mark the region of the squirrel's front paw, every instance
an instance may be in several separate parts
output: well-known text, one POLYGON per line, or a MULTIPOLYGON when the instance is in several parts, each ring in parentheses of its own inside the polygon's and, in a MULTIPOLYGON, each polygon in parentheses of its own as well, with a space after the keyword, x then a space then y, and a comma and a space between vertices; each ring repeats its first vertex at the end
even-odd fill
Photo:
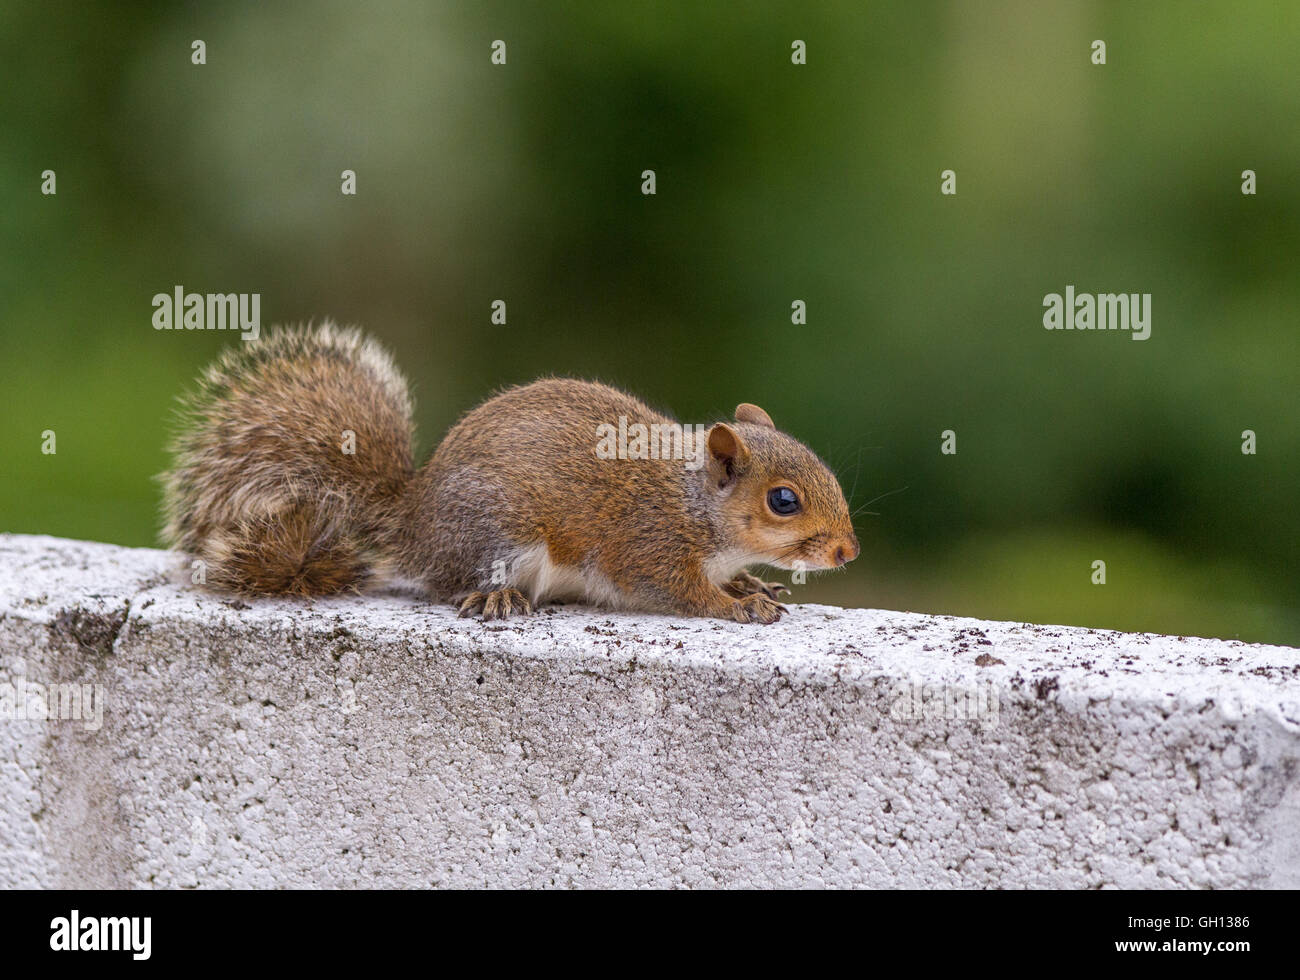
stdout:
POLYGON ((471 592, 461 603, 459 609, 459 616, 463 618, 481 613, 484 621, 506 619, 513 615, 519 616, 531 614, 533 610, 528 598, 519 590, 512 588, 506 588, 485 593, 480 591, 471 592))
POLYGON ((766 625, 773 623, 780 619, 781 615, 788 611, 785 606, 764 594, 756 592, 736 601, 733 606, 733 614, 735 619, 740 622, 754 622, 766 625))
POLYGON ((722 587, 727 593, 738 598, 742 598, 756 593, 760 593, 773 600, 779 600, 781 592, 789 593, 790 589, 781 582, 766 582, 747 572, 742 572, 722 587))

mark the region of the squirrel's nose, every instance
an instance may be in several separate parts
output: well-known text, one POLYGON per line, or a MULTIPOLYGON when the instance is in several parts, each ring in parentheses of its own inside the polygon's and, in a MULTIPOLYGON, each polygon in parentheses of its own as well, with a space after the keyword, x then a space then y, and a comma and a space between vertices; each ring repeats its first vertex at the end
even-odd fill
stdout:
POLYGON ((834 562, 837 567, 842 566, 848 562, 853 560, 860 554, 860 546, 855 536, 850 536, 845 543, 837 547, 834 554, 834 562))

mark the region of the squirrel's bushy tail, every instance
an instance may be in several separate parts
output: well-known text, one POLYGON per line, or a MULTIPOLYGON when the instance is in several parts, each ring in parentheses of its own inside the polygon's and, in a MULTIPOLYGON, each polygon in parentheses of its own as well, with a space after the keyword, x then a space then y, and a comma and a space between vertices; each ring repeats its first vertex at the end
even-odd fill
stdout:
POLYGON ((181 428, 173 443, 174 467, 164 475, 167 543, 201 558, 208 584, 244 593, 318 595, 361 586, 386 571, 391 552, 387 539, 399 525, 402 495, 413 475, 411 406, 407 384, 384 349, 358 332, 327 323, 317 328, 276 329, 260 340, 231 349, 208 368, 184 406, 181 428))

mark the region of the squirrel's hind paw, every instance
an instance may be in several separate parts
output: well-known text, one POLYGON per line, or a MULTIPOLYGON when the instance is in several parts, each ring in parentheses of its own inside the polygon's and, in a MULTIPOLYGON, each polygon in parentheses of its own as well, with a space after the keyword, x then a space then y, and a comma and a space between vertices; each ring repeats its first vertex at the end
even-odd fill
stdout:
POLYGON ((471 592, 460 604, 458 616, 463 618, 481 613, 483 621, 506 619, 513 615, 519 616, 532 614, 533 610, 531 603, 523 593, 513 588, 506 588, 485 593, 480 591, 471 592))

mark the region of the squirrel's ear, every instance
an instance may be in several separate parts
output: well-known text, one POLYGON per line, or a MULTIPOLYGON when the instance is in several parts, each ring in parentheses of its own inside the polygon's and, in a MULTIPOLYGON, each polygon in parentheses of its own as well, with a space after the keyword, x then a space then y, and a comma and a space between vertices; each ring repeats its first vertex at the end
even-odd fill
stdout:
POLYGON ((735 409, 735 418, 737 422, 760 425, 775 430, 775 426, 771 418, 764 410, 757 406, 749 403, 742 403, 735 409))
POLYGON ((707 438, 710 466, 720 488, 729 483, 737 471, 745 470, 749 461, 749 451, 739 433, 725 422, 718 422, 709 429, 707 438))

